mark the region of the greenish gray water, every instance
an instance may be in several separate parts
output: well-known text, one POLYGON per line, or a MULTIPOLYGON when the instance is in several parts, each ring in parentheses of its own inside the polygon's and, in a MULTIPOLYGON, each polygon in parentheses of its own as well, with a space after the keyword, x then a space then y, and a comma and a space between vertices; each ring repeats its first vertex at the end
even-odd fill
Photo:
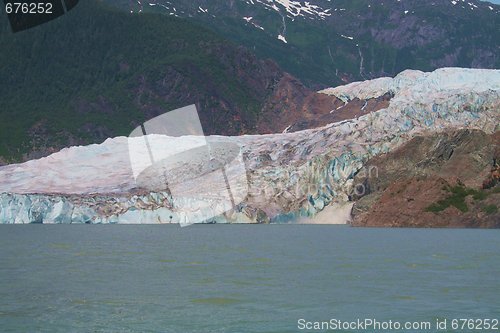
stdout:
POLYGON ((176 226, 76 225, 35 225, 13 226, 0 226, 0 332, 172 332, 177 333, 204 332, 298 332, 297 321, 302 318, 312 322, 339 319, 374 318, 378 320, 433 321, 437 318, 500 318, 500 232, 496 230, 419 230, 397 229, 356 229, 343 226, 281 225, 204 225, 181 228, 176 226))

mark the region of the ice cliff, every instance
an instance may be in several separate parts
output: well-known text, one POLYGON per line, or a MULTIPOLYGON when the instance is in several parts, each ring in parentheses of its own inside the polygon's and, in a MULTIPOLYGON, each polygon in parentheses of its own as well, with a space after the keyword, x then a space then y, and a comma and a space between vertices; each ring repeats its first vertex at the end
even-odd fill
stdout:
MULTIPOLYGON (((329 206, 348 203, 350 195, 357 185, 353 183, 354 176, 360 172, 373 172, 364 168, 365 162, 371 157, 391 150, 414 137, 456 128, 474 128, 490 133, 499 130, 500 116, 500 70, 445 68, 430 73, 408 70, 393 78, 382 78, 324 90, 322 93, 334 95, 345 101, 378 97, 388 93, 393 95, 388 108, 361 117, 295 133, 232 137, 213 136, 208 138, 213 144, 236 146, 245 166, 245 197, 238 201, 235 207, 203 222, 229 223, 284 222, 307 216, 314 216, 329 206)), ((170 191, 153 190, 138 185, 130 166, 129 149, 130 138, 119 137, 106 140, 103 144, 68 148, 44 158, 20 164, 0 167, 0 223, 179 223, 188 218, 185 211, 178 209, 170 191)), ((148 139, 162 145, 180 147, 198 138, 190 137, 174 138, 152 134, 148 139)), ((192 188, 210 187, 208 180, 190 184, 192 188)), ((207 205, 203 209, 213 209, 212 198, 206 198, 207 205)), ((226 176, 229 185, 233 178, 230 167, 226 176)), ((187 159, 186 166, 197 164, 187 159)))

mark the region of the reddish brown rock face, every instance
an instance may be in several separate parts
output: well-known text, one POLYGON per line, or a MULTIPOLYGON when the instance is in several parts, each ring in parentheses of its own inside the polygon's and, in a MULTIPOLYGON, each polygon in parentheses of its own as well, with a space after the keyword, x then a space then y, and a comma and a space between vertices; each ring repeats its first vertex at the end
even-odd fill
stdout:
POLYGON ((465 197, 464 202, 467 206, 468 211, 464 212, 452 204, 438 212, 431 211, 434 204, 448 200, 452 194, 449 189, 461 185, 457 183, 451 183, 441 178, 430 177, 423 179, 415 178, 394 182, 383 192, 379 200, 374 204, 370 210, 357 218, 354 223, 355 226, 386 227, 417 227, 426 228, 431 227, 435 228, 454 227, 476 227, 491 228, 500 227, 500 218, 498 214, 488 213, 487 207, 492 207, 500 202, 500 194, 490 190, 483 192, 487 197, 481 200, 475 200, 472 194, 465 197))
POLYGON ((332 123, 359 117, 388 107, 391 96, 387 94, 381 97, 367 100, 363 100, 355 99, 346 103, 334 96, 314 92, 305 87, 298 80, 287 74, 285 74, 278 83, 272 94, 266 102, 257 125, 257 132, 260 134, 279 133, 284 131, 291 132, 320 127, 332 123))
POLYGON ((417 137, 393 152, 372 159, 367 165, 378 169, 378 178, 357 178, 357 183, 365 184, 368 191, 366 196, 357 199, 353 211, 354 219, 352 225, 357 226, 380 227, 467 227, 500 228, 500 188, 498 180, 498 166, 495 162, 499 160, 500 134, 488 135, 480 131, 461 130, 427 137, 417 137))

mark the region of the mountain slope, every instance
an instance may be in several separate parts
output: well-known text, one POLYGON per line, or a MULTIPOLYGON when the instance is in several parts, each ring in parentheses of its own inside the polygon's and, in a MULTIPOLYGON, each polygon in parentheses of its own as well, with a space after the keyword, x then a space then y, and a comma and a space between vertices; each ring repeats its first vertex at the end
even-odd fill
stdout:
POLYGON ((356 202, 353 209, 354 217, 353 225, 358 226, 429 227, 500 227, 500 213, 498 209, 500 203, 499 168, 495 161, 500 160, 500 131, 493 135, 488 135, 480 131, 461 130, 428 136, 420 136, 413 139, 393 152, 379 156, 367 162, 367 168, 377 168, 379 177, 356 177, 355 182, 364 184, 367 190, 364 196, 356 202))
POLYGON ((473 67, 498 67, 498 17, 498 9, 486 3, 459 3, 455 6, 449 1, 421 1, 417 8, 414 2, 370 2, 369 8, 366 1, 290 1, 261 1, 189 1, 173 0, 169 6, 162 0, 142 3, 143 12, 139 15, 137 3, 129 0, 84 1, 67 15, 47 24, 15 35, 10 32, 5 16, 0 16, 0 41, 3 47, 0 57, 0 162, 38 157, 67 146, 100 142, 109 137, 126 134, 145 120, 178 107, 196 103, 206 133, 231 135, 291 131, 314 127, 384 108, 389 97, 363 105, 365 101, 355 101, 341 112, 331 113, 342 105, 337 98, 317 95, 278 67, 273 61, 261 59, 271 58, 313 87, 329 86, 363 77, 378 76, 410 67, 427 69, 449 64, 473 67), (145 11, 161 12, 169 15, 154 15, 145 11), (118 5, 121 9, 111 9, 108 4, 118 5), (249 48, 238 47, 239 42, 249 48), (234 44, 219 36, 233 40, 234 44))
MULTIPOLYGON (((2 45, 0 75, 0 161, 41 156, 67 146, 100 142, 109 137, 129 134, 136 126, 155 116, 179 107, 196 103, 205 132, 230 135, 256 132, 259 115, 269 97, 275 93, 275 88, 281 80, 290 78, 273 61, 261 61, 245 48, 236 46, 212 32, 188 21, 173 17, 166 17, 155 14, 131 16, 94 0, 89 0, 82 3, 68 14, 52 22, 24 32, 12 34, 4 15, 0 20, 0 41, 2 45)), ((304 90, 299 81, 296 87, 304 90)))
POLYGON ((148 0, 144 1, 106 0, 134 13, 153 11, 192 19, 202 23, 232 40, 255 50, 258 55, 275 59, 283 68, 312 87, 331 86, 356 80, 396 74, 407 68, 429 71, 441 67, 500 68, 500 58, 498 52, 500 45, 500 6, 476 0, 421 0, 417 1, 321 0, 299 1, 275 0, 234 0, 228 1, 216 0, 148 0))

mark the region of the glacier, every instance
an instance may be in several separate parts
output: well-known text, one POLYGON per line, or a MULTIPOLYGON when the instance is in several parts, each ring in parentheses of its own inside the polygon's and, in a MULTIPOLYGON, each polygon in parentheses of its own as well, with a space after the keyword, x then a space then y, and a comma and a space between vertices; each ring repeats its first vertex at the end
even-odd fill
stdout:
MULTIPOLYGON (((296 221, 330 211, 333 206, 348 207, 351 194, 355 191, 354 176, 363 171, 367 160, 396 148, 417 135, 423 135, 459 128, 479 129, 492 134, 500 129, 500 70, 444 68, 430 73, 407 70, 392 78, 382 78, 324 90, 320 93, 333 95, 343 100, 375 98, 389 93, 393 96, 388 107, 361 117, 298 132, 264 135, 250 135, 235 137, 212 136, 207 138, 212 142, 238 147, 245 163, 247 182, 246 196, 233 209, 203 221, 207 223, 280 223, 296 221)), ((100 144, 67 148, 41 159, 0 167, 0 223, 185 223, 191 216, 177 205, 169 191, 138 189, 130 164, 128 152, 128 137, 111 138, 100 144)), ((196 139, 190 136, 176 138, 152 134, 149 140, 156 140, 168 146, 181 146, 196 139)), ((206 197, 204 209, 211 210, 218 201, 206 197)), ((348 214, 342 213, 342 219, 348 220, 348 214)), ((191 186, 211 186, 199 183, 191 186)), ((183 207, 189 206, 189 202, 185 202, 183 207)))

